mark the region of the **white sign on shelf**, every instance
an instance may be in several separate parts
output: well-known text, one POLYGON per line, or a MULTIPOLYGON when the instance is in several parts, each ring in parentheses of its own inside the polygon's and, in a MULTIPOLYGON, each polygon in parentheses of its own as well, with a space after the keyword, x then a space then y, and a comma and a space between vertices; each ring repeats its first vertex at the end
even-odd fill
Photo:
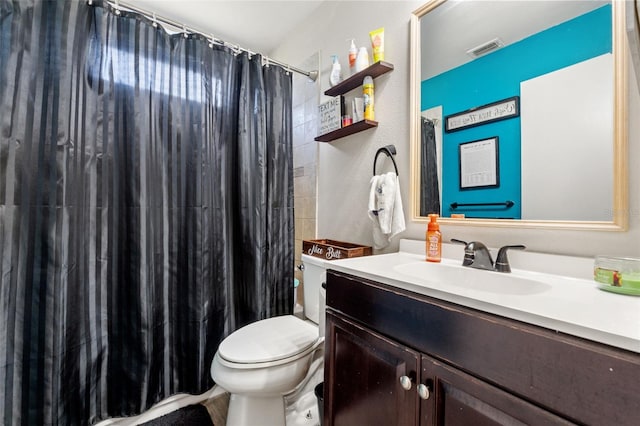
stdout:
POLYGON ((341 104, 340 97, 337 97, 329 101, 319 105, 319 126, 318 133, 321 135, 328 133, 341 128, 341 104))

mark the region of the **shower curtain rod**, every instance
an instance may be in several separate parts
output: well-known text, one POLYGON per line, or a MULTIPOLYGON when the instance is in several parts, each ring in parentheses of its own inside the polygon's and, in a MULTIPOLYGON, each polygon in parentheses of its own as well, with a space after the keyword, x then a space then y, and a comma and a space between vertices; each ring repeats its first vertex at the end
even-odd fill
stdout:
MULTIPOLYGON (((214 37, 213 34, 207 34, 201 31, 164 17, 158 16, 157 14, 117 0, 114 1, 106 0, 104 2, 114 8, 116 14, 120 14, 120 10, 129 11, 141 14, 151 20, 155 26, 159 23, 164 23, 182 31, 185 35, 189 33, 202 35, 212 43, 228 47, 239 52, 245 52, 251 55, 260 54, 250 50, 214 37)), ((318 70, 306 71, 274 59, 262 54, 263 60, 267 64, 274 64, 282 67, 289 71, 304 75, 313 81, 316 81, 318 74, 318 70)), ((93 0, 86 0, 91 7, 94 2, 93 0)))

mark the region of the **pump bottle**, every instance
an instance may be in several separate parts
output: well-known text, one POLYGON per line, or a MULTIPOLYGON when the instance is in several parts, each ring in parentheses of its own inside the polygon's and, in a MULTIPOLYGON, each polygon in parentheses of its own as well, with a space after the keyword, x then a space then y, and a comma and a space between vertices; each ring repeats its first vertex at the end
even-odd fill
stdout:
POLYGON ((358 50, 357 50, 354 39, 351 39, 351 45, 349 51, 348 57, 350 73, 352 75, 356 73, 356 59, 358 50))
POLYGON ((430 262, 441 262, 442 238, 438 222, 437 223, 438 215, 436 214, 429 214, 430 221, 428 224, 426 235, 426 260, 430 262))

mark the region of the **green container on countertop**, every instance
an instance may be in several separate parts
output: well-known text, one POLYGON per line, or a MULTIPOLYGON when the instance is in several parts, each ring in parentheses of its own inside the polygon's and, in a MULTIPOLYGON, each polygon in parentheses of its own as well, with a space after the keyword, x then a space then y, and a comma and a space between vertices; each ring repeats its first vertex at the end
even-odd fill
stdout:
POLYGON ((598 284, 598 288, 607 291, 623 294, 640 296, 640 259, 623 257, 605 256, 596 256, 594 263, 594 279, 598 284))

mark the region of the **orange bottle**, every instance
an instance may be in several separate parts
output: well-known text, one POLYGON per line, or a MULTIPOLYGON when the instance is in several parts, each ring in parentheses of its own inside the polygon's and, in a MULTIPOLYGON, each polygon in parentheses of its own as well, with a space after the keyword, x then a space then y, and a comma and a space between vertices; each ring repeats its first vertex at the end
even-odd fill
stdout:
POLYGON ((442 237, 439 227, 439 223, 437 222, 438 216, 437 214, 429 214, 430 221, 428 224, 426 236, 426 260, 432 262, 441 262, 442 237))

